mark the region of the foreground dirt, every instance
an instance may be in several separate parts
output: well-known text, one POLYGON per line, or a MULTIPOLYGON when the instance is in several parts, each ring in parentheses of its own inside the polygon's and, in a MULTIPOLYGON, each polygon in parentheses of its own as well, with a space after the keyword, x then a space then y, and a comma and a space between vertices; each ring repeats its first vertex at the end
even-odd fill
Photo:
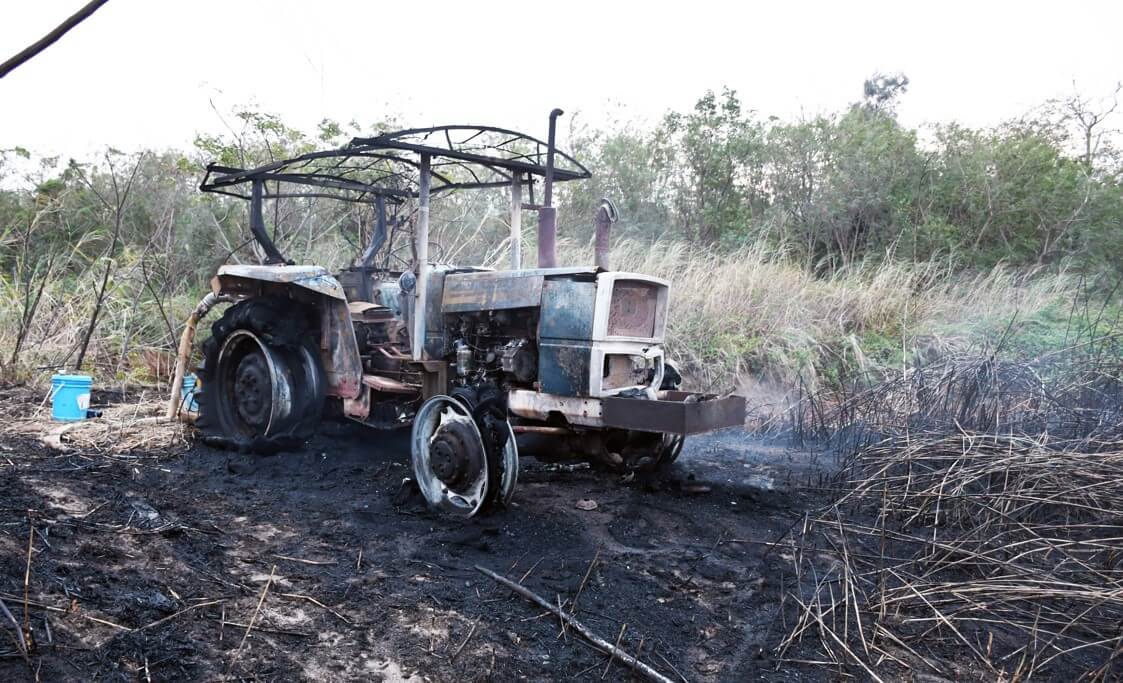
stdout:
POLYGON ((470 521, 432 515, 401 481, 408 476, 407 434, 338 429, 299 452, 267 457, 233 454, 200 446, 156 448, 132 453, 58 453, 20 436, 0 436, 0 598, 18 621, 24 621, 24 584, 29 568, 27 613, 36 645, 28 663, 17 654, 12 625, 0 613, 0 680, 214 680, 218 678, 277 680, 622 680, 631 674, 558 624, 558 620, 474 570, 476 564, 511 577, 547 599, 575 606, 579 620, 673 679, 695 681, 806 680, 823 676, 814 669, 772 662, 769 654, 784 628, 780 610, 786 553, 771 546, 815 503, 805 486, 817 476, 815 458, 760 443, 739 430, 690 440, 678 464, 658 477, 628 479, 594 470, 559 471, 525 458, 514 507, 470 521), (579 499, 596 501, 594 510, 578 509, 579 499))

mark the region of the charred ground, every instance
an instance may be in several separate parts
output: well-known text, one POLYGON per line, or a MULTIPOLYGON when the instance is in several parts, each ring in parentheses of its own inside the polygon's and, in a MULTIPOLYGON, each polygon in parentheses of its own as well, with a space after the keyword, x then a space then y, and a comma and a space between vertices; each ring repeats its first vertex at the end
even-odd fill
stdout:
MULTIPOLYGON (((804 679, 825 673, 789 665, 778 671, 769 654, 785 630, 781 610, 786 553, 770 544, 785 534, 816 500, 806 485, 820 475, 816 457, 760 442, 737 430, 692 440, 677 465, 661 476, 629 479, 596 470, 560 471, 531 460, 524 462, 514 508, 465 522, 434 515, 401 483, 408 474, 407 435, 346 428, 319 437, 304 450, 265 457, 218 451, 200 445, 143 449, 124 453, 75 450, 63 455, 18 435, 0 437, 0 463, 5 493, 0 511, 0 598, 22 623, 25 573, 29 571, 27 608, 35 644, 28 663, 6 642, 0 646, 0 679, 212 680, 224 674, 253 679, 496 680, 601 679, 608 659, 571 632, 562 634, 557 620, 473 570, 477 564, 519 581, 543 597, 568 604, 578 593, 576 616, 604 638, 614 641, 626 623, 620 645, 672 678, 703 681, 804 679), (597 501, 594 511, 575 507, 582 498, 597 501)), ((38 403, 26 391, 5 391, 6 412, 38 403)), ((615 662, 605 679, 627 678, 628 671, 615 662)), ((136 396, 103 396, 101 400, 136 401, 136 396)))

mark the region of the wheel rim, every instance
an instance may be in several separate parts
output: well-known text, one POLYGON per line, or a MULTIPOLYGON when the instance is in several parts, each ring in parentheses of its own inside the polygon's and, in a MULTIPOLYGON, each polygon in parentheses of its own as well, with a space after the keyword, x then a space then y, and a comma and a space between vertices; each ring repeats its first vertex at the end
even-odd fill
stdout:
POLYGON ((234 371, 234 387, 233 402, 237 413, 245 424, 265 432, 268 427, 272 406, 272 382, 264 354, 256 350, 244 355, 234 371))
POLYGON ((219 419, 225 431, 252 437, 257 436, 266 437, 280 433, 291 426, 289 422, 293 412, 294 383, 291 368, 283 355, 272 349, 249 330, 236 330, 227 337, 219 351, 217 372, 218 382, 219 419))
POLYGON ((485 448, 479 430, 467 408, 461 402, 446 396, 434 396, 424 403, 414 419, 411 443, 412 462, 415 478, 423 495, 430 506, 458 516, 470 517, 478 513, 486 501, 489 482, 485 448))
POLYGON ((666 433, 663 438, 662 449, 659 459, 659 464, 664 465, 668 465, 676 461, 682 450, 685 442, 685 436, 677 434, 666 433))
POLYGON ((519 459, 515 435, 509 421, 506 425, 508 433, 505 445, 502 451, 502 473, 498 495, 500 504, 507 506, 512 498, 517 483, 519 459))

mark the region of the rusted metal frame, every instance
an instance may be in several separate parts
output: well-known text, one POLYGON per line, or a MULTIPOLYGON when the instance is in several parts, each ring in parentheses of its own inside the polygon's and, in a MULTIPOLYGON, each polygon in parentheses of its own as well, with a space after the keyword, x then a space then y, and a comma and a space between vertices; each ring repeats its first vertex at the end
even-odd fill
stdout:
MULTIPOLYGON (((383 194, 408 198, 414 196, 408 191, 369 185, 349 180, 303 174, 273 173, 259 177, 260 179, 277 182, 287 182, 297 184, 323 187, 374 194, 383 194)), ((253 182, 259 182, 256 177, 253 182)))
MULTIPOLYGON (((471 166, 458 162, 451 162, 442 165, 449 166, 455 166, 462 169, 471 174, 474 180, 470 183, 459 183, 431 188, 430 193, 432 195, 465 189, 476 189, 507 188, 520 177, 520 172, 497 168, 489 164, 475 164, 485 167, 496 176, 498 180, 482 180, 471 166)), ((529 185, 534 183, 529 173, 525 182, 529 185)))
MULTIPOLYGON (((369 196, 371 193, 364 193, 355 197, 344 197, 334 194, 311 192, 291 192, 271 193, 267 192, 261 197, 264 199, 301 199, 305 198, 310 199, 316 198, 325 199, 332 199, 357 203, 369 203, 372 201, 369 196)), ((386 195, 380 193, 375 195, 391 200, 391 202, 397 205, 404 203, 403 199, 396 197, 386 197, 386 195)), ((245 199, 245 196, 226 192, 216 192, 216 193, 245 199)))
MULTIPOLYGON (((400 170, 389 170, 385 164, 403 165, 416 172, 420 163, 410 158, 381 152, 367 151, 350 152, 346 150, 331 150, 331 155, 308 159, 296 158, 288 161, 295 162, 292 172, 298 172, 310 167, 309 174, 318 177, 333 177, 328 171, 335 171, 345 178, 358 173, 375 173, 379 175, 378 182, 382 183, 389 179, 400 178, 410 182, 412 175, 400 170), (311 166, 312 161, 338 157, 338 162, 322 168, 311 166), (354 159, 362 159, 365 163, 358 165, 343 165, 354 159)), ((453 182, 438 173, 433 174, 443 182, 453 182)), ((271 173, 281 169, 274 169, 266 172, 271 173)))
POLYGON ((374 202, 375 217, 376 221, 375 229, 370 241, 361 256, 360 264, 362 269, 360 273, 362 291, 364 299, 369 302, 372 298, 372 285, 370 273, 376 254, 386 242, 387 231, 385 197, 381 195, 376 195, 374 202))
POLYGON ((262 206, 263 200, 262 196, 264 181, 256 178, 252 183, 249 220, 251 233, 265 252, 266 256, 266 264, 282 264, 287 262, 266 231, 263 217, 262 206))
MULTIPOLYGON (((402 164, 415 168, 419 168, 419 162, 406 157, 361 147, 378 144, 380 149, 389 149, 429 155, 431 160, 437 158, 456 159, 459 167, 470 170, 474 182, 457 182, 430 169, 431 178, 439 181, 442 186, 430 189, 431 193, 456 189, 500 187, 508 183, 511 174, 543 175, 546 170, 542 165, 524 161, 530 155, 520 154, 503 158, 453 149, 447 150, 402 142, 392 137, 385 136, 365 140, 355 139, 348 148, 309 153, 292 159, 278 161, 253 169, 245 170, 213 164, 209 165, 200 189, 206 192, 213 192, 248 199, 246 194, 222 190, 256 178, 332 188, 346 191, 404 197, 416 197, 413 191, 386 187, 381 184, 390 179, 409 179, 401 172, 382 172, 377 184, 317 172, 313 167, 304 173, 277 173, 286 168, 308 168, 315 160, 340 158, 333 167, 352 173, 364 171, 381 172, 374 163, 357 168, 343 166, 344 161, 356 157, 402 164), (500 176, 500 180, 492 182, 481 179, 468 164, 479 165, 500 176)), ((554 181, 588 178, 591 173, 571 157, 555 149, 555 155, 567 161, 574 168, 554 169, 554 181)), ((474 130, 477 134, 492 131, 516 136, 502 143, 508 144, 521 138, 540 147, 545 144, 533 138, 500 128, 449 127, 455 129, 474 130)), ((366 197, 335 197, 351 201, 366 201, 366 197)), ((290 197, 307 196, 313 193, 285 193, 290 197)), ((493 146, 481 146, 481 149, 498 149, 493 146)))
MULTIPOLYGON (((406 197, 416 196, 413 192, 386 187, 381 184, 390 179, 401 179, 408 183, 411 177, 401 171, 390 172, 376 167, 380 161, 400 163, 415 169, 419 168, 419 162, 400 156, 378 152, 346 149, 311 153, 290 159, 279 161, 252 169, 241 169, 213 164, 209 165, 200 189, 205 192, 222 192, 218 188, 236 185, 258 178, 269 180, 281 180, 292 183, 336 187, 329 182, 333 180, 354 185, 353 187, 337 187, 343 189, 375 193, 379 192, 406 197), (342 176, 335 176, 314 168, 306 172, 299 172, 309 166, 313 160, 340 157, 340 162, 328 168, 340 169, 354 173, 375 171, 379 173, 378 185, 342 176), (360 167, 345 167, 342 163, 353 158, 371 159, 371 163, 360 167), (286 168, 292 168, 297 172, 277 173, 286 168), (222 174, 217 178, 211 178, 215 173, 222 174)), ((456 185, 453 181, 439 173, 433 173, 434 177, 448 185, 456 185)))
POLYGON ((563 415, 570 424, 587 427, 603 427, 602 414, 602 400, 593 398, 555 395, 522 389, 512 389, 507 396, 509 412, 517 416, 544 422, 554 413, 563 415))
MULTIPOLYGON (((344 148, 309 152, 295 157, 275 161, 250 169, 245 169, 217 164, 210 164, 207 168, 207 179, 213 171, 223 175, 214 183, 221 184, 231 184, 243 182, 255 175, 267 174, 288 166, 306 167, 313 161, 338 157, 344 160, 356 158, 364 158, 376 161, 397 161, 416 168, 419 163, 411 159, 374 150, 355 150, 344 148)), ((368 170, 374 166, 372 164, 361 168, 368 170)), ((207 185, 206 180, 202 185, 207 185)))
POLYGON ((365 386, 378 392, 411 395, 421 395, 422 386, 403 382, 381 375, 363 375, 362 381, 365 386))
MULTIPOLYGON (((433 188, 431 190, 431 195, 436 195, 448 192, 458 191, 468 189, 506 188, 510 185, 510 180, 504 179, 505 180, 490 182, 482 182, 478 184, 474 184, 467 188, 461 185, 457 186, 448 186, 433 188)), ((537 208, 524 203, 524 208, 537 208)))
POLYGON ((409 183, 412 177, 403 172, 385 173, 377 179, 378 184, 355 179, 344 175, 333 175, 313 169, 305 172, 272 172, 260 176, 268 180, 280 181, 298 184, 315 185, 343 189, 352 189, 356 191, 374 193, 381 193, 389 196, 412 197, 414 193, 408 190, 394 187, 392 183, 397 182, 409 183), (342 186, 335 185, 342 182, 342 186))
POLYGON ((415 302, 413 316, 413 327, 411 339, 411 350, 413 359, 418 361, 422 360, 425 337, 426 303, 427 299, 429 268, 428 258, 430 195, 430 157, 427 153, 421 155, 421 163, 418 187, 418 216, 415 229, 415 249, 417 257, 416 271, 415 302))
MULTIPOLYGON (((370 202, 369 195, 380 195, 385 196, 396 204, 402 204, 405 200, 413 198, 413 194, 407 191, 395 191, 393 195, 388 193, 382 188, 372 186, 371 188, 348 190, 360 193, 356 196, 351 196, 310 191, 306 192, 270 192, 266 189, 262 195, 263 199, 300 198, 323 198, 360 203, 370 202)), ((216 194, 220 194, 245 200, 252 200, 252 194, 223 189, 208 187, 205 192, 216 194)), ((318 184, 313 182, 308 183, 286 179, 285 182, 314 186, 318 184)), ((274 180, 274 177, 264 177, 263 180, 274 180)), ((248 182, 252 185, 252 181, 240 181, 239 185, 248 182)))
MULTIPOLYGON (((432 169, 449 167, 466 173, 471 176, 472 182, 468 184, 472 187, 477 187, 480 183, 484 182, 471 164, 467 164, 461 161, 457 160, 456 161, 438 162, 432 164, 432 169)), ((506 178, 507 176, 490 167, 486 167, 490 171, 506 178)), ((475 164, 479 167, 483 164, 475 164)))
MULTIPOLYGON (((433 148, 421 145, 392 141, 384 143, 387 147, 403 151, 408 151, 424 155, 439 156, 458 159, 487 166, 492 166, 541 175, 545 173, 545 168, 539 165, 515 160, 503 159, 472 153, 456 151, 439 151, 433 148)), ((555 169, 555 180, 561 181, 582 179, 590 177, 590 173, 582 168, 583 172, 566 169, 555 169)), ((472 185, 459 184, 460 187, 468 188, 472 185)))
POLYGON ((449 363, 442 361, 420 361, 422 373, 422 397, 426 400, 434 396, 447 393, 448 381, 449 363))
POLYGON ((557 173, 555 166, 556 123, 559 116, 563 114, 562 109, 555 109, 550 112, 549 123, 549 132, 547 146, 547 160, 545 172, 543 205, 539 208, 538 227, 538 268, 551 268, 556 266, 556 210, 552 205, 553 184, 557 173))
POLYGON ((575 434, 574 430, 568 428, 562 427, 543 425, 512 425, 512 431, 517 434, 541 434, 565 436, 575 434))
POLYGON ((377 348, 378 351, 388 358, 395 360, 400 360, 407 361, 412 360, 412 355, 397 353, 395 349, 392 345, 388 347, 386 344, 380 344, 377 348))
MULTIPOLYGON (((403 148, 400 139, 419 136, 426 139, 434 133, 452 131, 473 131, 472 135, 457 144, 462 146, 484 133, 496 133, 511 136, 501 144, 507 145, 512 142, 522 140, 536 145, 539 150, 549 147, 546 142, 520 132, 500 127, 455 124, 435 127, 408 129, 365 138, 354 138, 347 147, 380 146, 403 148)), ((556 153, 573 169, 560 169, 565 176, 573 176, 564 179, 591 178, 591 172, 571 156, 560 151, 556 153)), ((438 150, 441 148, 427 147, 426 151, 436 156, 454 157, 459 155, 463 158, 467 156, 478 157, 460 149, 438 150)), ((539 164, 525 164, 533 167, 532 172, 542 175, 544 164, 539 164)), ((481 148, 503 150, 500 146, 493 144, 481 145, 481 148)), ((489 157, 490 159, 506 166, 506 160, 489 157)), ((422 145, 404 143, 412 147, 422 147, 422 145)), ((471 158, 470 161, 479 161, 479 158, 471 158)))
POLYGON ((510 221, 511 260, 510 264, 511 270, 519 270, 521 266, 521 236, 522 188, 518 174, 512 174, 510 185, 511 198, 510 221))

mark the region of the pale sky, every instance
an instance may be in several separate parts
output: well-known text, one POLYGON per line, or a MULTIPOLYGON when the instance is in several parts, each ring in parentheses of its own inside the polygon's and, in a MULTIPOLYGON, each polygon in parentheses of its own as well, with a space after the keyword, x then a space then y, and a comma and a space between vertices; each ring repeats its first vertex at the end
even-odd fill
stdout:
MULTIPOLYGON (((216 0, 112 0, 41 55, 0 80, 0 149, 19 144, 38 152, 82 156, 104 147, 187 146, 197 132, 217 132, 223 128, 209 101, 225 112, 249 102, 280 115, 290 125, 310 130, 323 118, 369 122, 396 113, 409 126, 466 123, 500 125, 544 137, 547 112, 556 106, 586 122, 601 123, 610 115, 650 123, 670 108, 686 109, 708 88, 734 87, 748 107, 784 117, 837 109, 858 98, 862 81, 874 71, 906 73, 913 82, 899 109, 906 124, 956 120, 971 125, 990 125, 1019 114, 1050 97, 1071 92, 1073 79, 1089 94, 1106 94, 1123 75, 1122 2, 741 2, 636 2, 567 0, 563 2, 391 2, 216 0)), ((0 60, 16 53, 84 4, 82 0, 0 0, 0 60)))

